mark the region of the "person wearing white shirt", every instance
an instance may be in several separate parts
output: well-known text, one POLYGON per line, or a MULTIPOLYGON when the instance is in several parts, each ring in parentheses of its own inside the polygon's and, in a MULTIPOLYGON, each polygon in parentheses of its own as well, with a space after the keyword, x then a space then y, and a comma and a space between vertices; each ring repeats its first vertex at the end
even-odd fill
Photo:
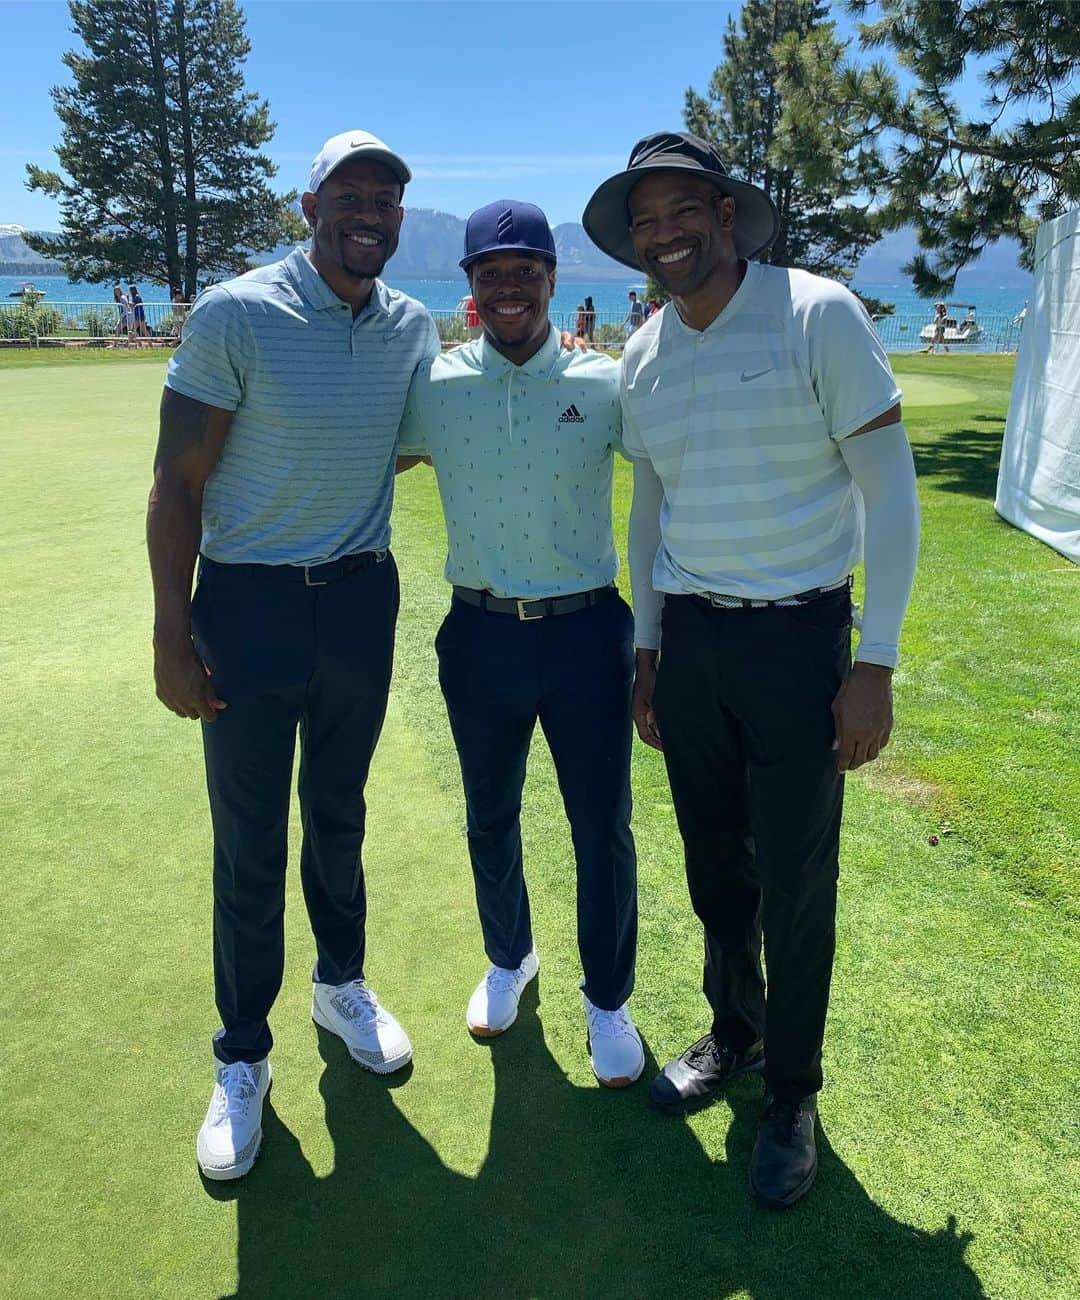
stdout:
POLYGON ((844 772, 876 759, 892 729, 891 675, 915 566, 919 520, 913 461, 900 414, 900 391, 866 312, 844 287, 808 273, 754 261, 777 235, 777 212, 764 190, 729 177, 714 146, 692 135, 662 131, 637 142, 626 170, 603 183, 587 206, 582 224, 604 252, 658 280, 673 300, 629 339, 623 358, 624 447, 636 459, 629 550, 636 628, 635 722, 641 739, 664 753, 685 854, 689 890, 707 941, 704 989, 712 1010, 711 1029, 654 1079, 649 1098, 660 1110, 679 1114, 712 1100, 735 1074, 763 1070, 767 1097, 751 1160, 750 1185, 758 1199, 777 1208, 792 1204, 811 1188, 817 1167, 814 1127, 832 965, 844 772), (866 607, 855 664, 851 665, 851 572, 865 559, 866 607), (768 964, 767 991, 760 960, 763 940, 768 964))

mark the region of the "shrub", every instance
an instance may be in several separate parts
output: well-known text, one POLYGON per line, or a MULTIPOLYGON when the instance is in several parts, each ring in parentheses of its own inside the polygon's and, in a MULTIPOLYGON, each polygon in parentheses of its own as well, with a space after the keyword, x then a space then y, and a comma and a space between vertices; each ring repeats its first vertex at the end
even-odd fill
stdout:
POLYGON ((82 323, 87 335, 92 338, 106 337, 111 334, 116 320, 115 312, 103 308, 91 307, 83 313, 82 323))
POLYGON ((468 332, 464 314, 445 314, 433 314, 438 334, 442 344, 467 342, 468 332))
POLYGON ((28 304, 24 302, 12 309, 6 309, 0 313, 0 338, 17 339, 47 336, 55 333, 61 329, 63 322, 62 313, 56 308, 42 305, 38 302, 28 304))

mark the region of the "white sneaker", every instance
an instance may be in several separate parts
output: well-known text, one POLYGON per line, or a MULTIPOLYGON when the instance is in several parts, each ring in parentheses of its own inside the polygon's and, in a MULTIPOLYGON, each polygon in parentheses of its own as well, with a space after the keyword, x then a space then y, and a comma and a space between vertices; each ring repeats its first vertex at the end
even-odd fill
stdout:
POLYGON ((596 1007, 582 994, 588 1032, 587 1039, 592 1068, 599 1081, 608 1087, 625 1087, 635 1082, 643 1072, 645 1057, 640 1036, 629 1015, 625 1003, 615 1011, 606 1011, 596 1007))
POLYGON ((352 1058, 360 1065, 378 1074, 388 1074, 405 1066, 412 1058, 413 1046, 398 1021, 380 1004, 374 992, 360 979, 337 986, 314 982, 311 1016, 315 1023, 342 1039, 346 1045, 352 1058))
POLYGON ((262 1105, 271 1083, 271 1068, 267 1058, 253 1064, 241 1062, 226 1064, 215 1059, 215 1084, 207 1114, 197 1138, 197 1160, 203 1175, 210 1180, 238 1179, 251 1169, 259 1152, 262 1139, 262 1105))
POLYGON ((516 1021, 520 997, 529 981, 535 977, 539 967, 538 958, 534 947, 515 970, 491 966, 469 999, 466 1020, 470 1032, 479 1037, 494 1037, 502 1033, 516 1021))

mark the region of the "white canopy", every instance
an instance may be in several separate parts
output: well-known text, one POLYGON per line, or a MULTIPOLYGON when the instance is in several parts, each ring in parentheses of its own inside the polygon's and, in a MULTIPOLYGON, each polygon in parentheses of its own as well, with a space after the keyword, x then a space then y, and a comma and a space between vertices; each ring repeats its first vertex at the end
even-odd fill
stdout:
POLYGON ((995 506, 1000 515, 1080 564, 1080 208, 1042 224, 1037 232, 1033 292, 1025 314, 1001 457, 995 506))

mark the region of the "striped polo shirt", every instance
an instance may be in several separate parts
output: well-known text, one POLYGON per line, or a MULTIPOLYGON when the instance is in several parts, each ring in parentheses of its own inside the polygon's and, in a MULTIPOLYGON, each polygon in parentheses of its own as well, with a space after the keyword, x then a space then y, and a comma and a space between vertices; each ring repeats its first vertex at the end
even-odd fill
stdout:
POLYGON ((862 501, 836 443, 893 406, 902 395, 869 317, 855 296, 840 284, 805 272, 750 262, 741 285, 719 316, 702 332, 685 325, 672 303, 650 319, 626 344, 622 369, 623 437, 628 455, 650 459, 665 490, 660 519, 661 542, 652 572, 655 590, 677 594, 711 592, 761 599, 777 599, 843 580, 862 556, 862 501))
POLYGON ((203 291, 193 308, 168 368, 167 386, 202 403, 235 412, 222 454, 207 482, 203 500, 201 551, 216 562, 309 565, 388 546, 398 427, 412 375, 420 362, 438 354, 440 344, 431 318, 420 303, 376 280, 369 302, 354 321, 351 306, 337 297, 299 247, 285 259, 203 291))
POLYGON ((545 345, 523 365, 514 365, 483 337, 439 357, 418 369, 403 418, 399 448, 402 454, 430 454, 437 477, 448 534, 447 578, 451 583, 508 597, 544 598, 577 593, 612 583, 618 564, 612 533, 613 453, 622 450, 618 363, 599 353, 562 350, 559 333, 552 327, 545 345))

